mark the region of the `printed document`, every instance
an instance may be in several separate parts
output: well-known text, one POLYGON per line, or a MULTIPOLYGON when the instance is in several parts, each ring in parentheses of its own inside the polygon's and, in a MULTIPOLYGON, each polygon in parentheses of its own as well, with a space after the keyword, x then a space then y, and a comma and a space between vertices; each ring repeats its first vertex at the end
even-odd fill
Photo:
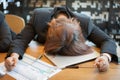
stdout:
MULTIPOLYGON (((48 78, 49 78, 57 73, 61 71, 62 70, 58 68, 47 63, 42 61, 43 60, 37 60, 33 57, 26 54, 25 54, 22 60, 20 60, 15 68, 10 72, 5 72, 17 80, 48 80, 48 78)), ((1 68, 4 68, 4 62, 0 64, 0 70, 5 70, 1 68)))

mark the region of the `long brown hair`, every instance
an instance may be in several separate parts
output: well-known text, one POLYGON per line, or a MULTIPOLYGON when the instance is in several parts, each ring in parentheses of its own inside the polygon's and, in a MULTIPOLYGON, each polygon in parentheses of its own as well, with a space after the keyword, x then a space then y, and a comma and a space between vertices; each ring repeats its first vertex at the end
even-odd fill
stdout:
POLYGON ((48 29, 47 38, 45 44, 45 48, 44 48, 46 53, 51 54, 55 54, 66 55, 73 56, 77 55, 86 54, 92 52, 92 49, 88 46, 85 44, 85 39, 84 39, 80 25, 80 23, 75 19, 72 18, 68 19, 52 19, 52 21, 48 23, 49 27, 48 29))

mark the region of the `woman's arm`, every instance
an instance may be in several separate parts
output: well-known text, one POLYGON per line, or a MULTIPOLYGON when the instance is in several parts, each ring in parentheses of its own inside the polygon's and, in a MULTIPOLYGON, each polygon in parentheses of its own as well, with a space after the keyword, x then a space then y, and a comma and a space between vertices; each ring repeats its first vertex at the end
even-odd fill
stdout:
POLYGON ((100 29, 91 22, 93 21, 90 21, 88 27, 88 35, 89 33, 88 38, 89 40, 96 44, 97 47, 100 47, 100 52, 103 53, 108 53, 112 55, 116 55, 116 46, 115 41, 111 38, 105 33, 100 29))
POLYGON ((12 35, 10 29, 5 20, 4 15, 1 11, 0 14, 0 52, 4 52, 8 51, 10 44, 12 40, 12 35))

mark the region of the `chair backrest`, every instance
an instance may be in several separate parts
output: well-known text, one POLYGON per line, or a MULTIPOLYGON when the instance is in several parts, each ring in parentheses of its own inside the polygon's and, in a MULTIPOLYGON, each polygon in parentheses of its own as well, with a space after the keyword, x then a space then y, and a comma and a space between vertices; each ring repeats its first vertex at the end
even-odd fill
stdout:
POLYGON ((10 26, 11 30, 15 32, 16 33, 22 32, 21 31, 24 27, 25 26, 25 22, 23 18, 16 15, 10 14, 6 14, 5 17, 7 24, 10 26))

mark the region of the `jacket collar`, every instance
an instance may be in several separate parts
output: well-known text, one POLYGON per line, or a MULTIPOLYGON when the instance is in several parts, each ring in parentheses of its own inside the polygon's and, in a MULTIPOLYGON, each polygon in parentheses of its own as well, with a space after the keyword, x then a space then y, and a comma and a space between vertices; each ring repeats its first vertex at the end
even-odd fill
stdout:
POLYGON ((67 14, 69 18, 74 16, 73 15, 73 14, 70 10, 70 9, 65 6, 61 6, 63 7, 55 7, 52 13, 51 19, 55 17, 59 12, 63 12, 67 14))

